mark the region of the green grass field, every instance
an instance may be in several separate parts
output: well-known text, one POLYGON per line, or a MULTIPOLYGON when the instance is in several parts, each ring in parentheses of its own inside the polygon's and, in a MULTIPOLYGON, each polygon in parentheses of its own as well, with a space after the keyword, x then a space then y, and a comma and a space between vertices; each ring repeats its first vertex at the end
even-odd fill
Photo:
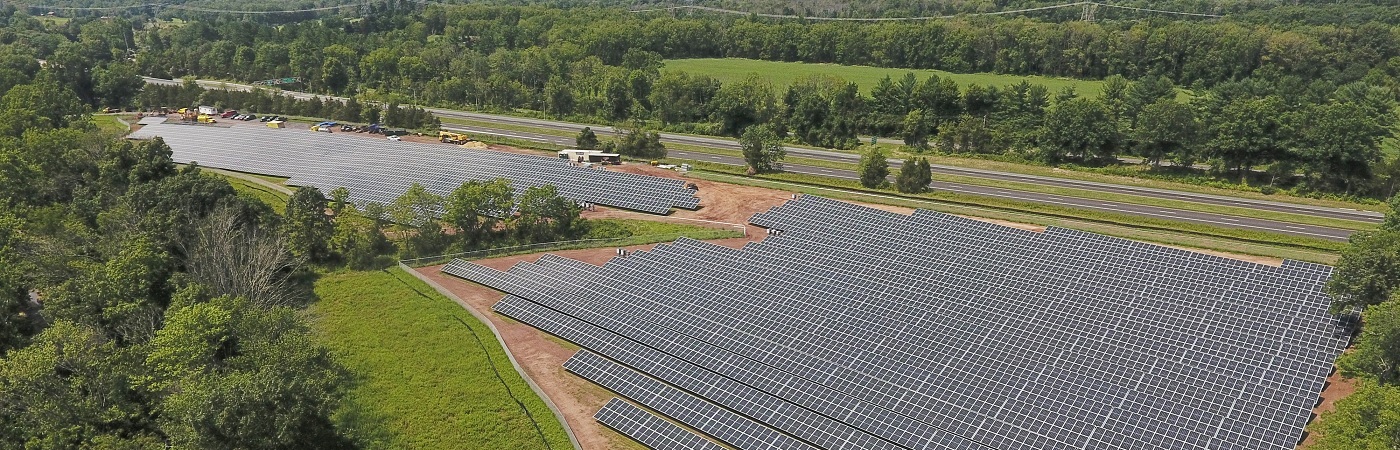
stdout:
POLYGON ((388 449, 495 449, 510 450, 543 449, 563 450, 573 448, 563 427, 545 404, 513 368, 491 331, 461 307, 399 268, 384 271, 331 273, 316 281, 315 291, 320 300, 310 308, 313 325, 322 341, 359 378, 335 419, 365 448, 388 449))
MULTIPOLYGON (((591 219, 587 222, 590 228, 584 239, 624 238, 631 237, 640 238, 661 237, 669 235, 689 237, 695 239, 713 239, 742 237, 741 233, 735 229, 721 229, 683 223, 673 223, 647 219, 591 219)), ((637 242, 641 244, 650 242, 637 242)))
POLYGON ((120 135, 124 135, 130 132, 129 126, 122 123, 115 115, 93 115, 93 121, 98 129, 105 133, 110 133, 120 135))
POLYGON ((667 60, 664 69, 709 75, 727 83, 745 78, 751 74, 757 74, 769 80, 779 93, 799 77, 815 74, 829 74, 854 82, 867 94, 880 79, 887 75, 896 81, 911 71, 921 80, 932 74, 950 78, 963 87, 974 83, 986 86, 1004 86, 1018 83, 1023 80, 1046 86, 1052 94, 1067 86, 1072 86, 1082 95, 1095 98, 1100 93, 1102 82, 1038 76, 1021 76, 984 73, 978 74, 959 74, 935 70, 922 70, 792 62, 779 62, 730 58, 704 58, 667 60))
POLYGON ((244 179, 226 175, 218 174, 228 181, 236 191, 242 194, 250 196, 259 200, 271 207, 274 212, 281 214, 285 211, 289 196, 283 193, 268 188, 264 186, 244 179))

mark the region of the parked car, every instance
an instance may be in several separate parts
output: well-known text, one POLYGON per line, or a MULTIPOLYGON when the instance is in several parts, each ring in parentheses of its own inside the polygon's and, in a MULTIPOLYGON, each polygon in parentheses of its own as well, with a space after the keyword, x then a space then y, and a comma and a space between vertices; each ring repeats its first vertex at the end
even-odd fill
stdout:
POLYGON ((223 118, 229 118, 234 116, 238 114, 238 110, 228 110, 224 112, 218 117, 223 118))
POLYGON ((273 116, 264 116, 258 120, 261 122, 267 122, 272 120, 273 116))
POLYGON ((387 137, 388 140, 393 141, 401 141, 401 137, 397 135, 391 135, 387 137))

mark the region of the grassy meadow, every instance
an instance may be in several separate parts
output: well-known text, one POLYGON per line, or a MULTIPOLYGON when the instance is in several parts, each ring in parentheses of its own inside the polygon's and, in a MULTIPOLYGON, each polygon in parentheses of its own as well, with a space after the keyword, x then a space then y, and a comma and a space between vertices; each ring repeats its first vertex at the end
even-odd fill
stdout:
POLYGON ((573 448, 565 431, 552 412, 515 371, 489 328, 448 298, 396 267, 384 271, 331 273, 320 277, 314 288, 319 300, 310 309, 313 326, 323 342, 358 377, 336 419, 367 449, 491 449, 512 450, 573 448))
POLYGON ((726 83, 743 79, 752 74, 757 74, 767 79, 780 92, 798 78, 814 74, 829 74, 854 82, 867 94, 880 79, 887 75, 896 81, 911 71, 921 80, 933 74, 952 79, 963 87, 974 83, 986 86, 1004 86, 1018 83, 1023 80, 1036 84, 1044 84, 1052 94, 1067 86, 1073 86, 1077 92, 1086 97, 1097 97, 1100 93, 1102 82, 1038 76, 1024 76, 983 73, 977 74, 960 74, 936 70, 923 70, 793 62, 782 62, 729 58, 702 58, 698 59, 677 59, 665 61, 664 69, 708 75, 726 83))

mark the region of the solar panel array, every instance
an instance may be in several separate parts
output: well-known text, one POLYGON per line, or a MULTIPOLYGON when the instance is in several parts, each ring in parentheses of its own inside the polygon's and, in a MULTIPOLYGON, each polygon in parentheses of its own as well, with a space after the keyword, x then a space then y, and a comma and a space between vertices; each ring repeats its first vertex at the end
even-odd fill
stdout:
POLYGON ((614 397, 594 415, 596 420, 634 439, 652 449, 659 450, 724 450, 724 448, 710 441, 651 414, 631 404, 614 397))
POLYGON ((505 178, 510 180, 517 194, 532 186, 555 185, 562 196, 577 201, 658 214, 668 214, 672 207, 697 210, 700 200, 680 180, 578 167, 560 159, 451 146, 389 141, 330 133, 314 133, 303 130, 271 129, 246 126, 222 127, 199 125, 157 124, 146 126, 129 136, 138 140, 161 136, 173 151, 174 160, 179 163, 197 162, 204 166, 254 173, 289 176, 288 185, 314 186, 326 192, 342 186, 349 190, 352 202, 362 206, 369 202, 388 204, 417 182, 434 194, 446 195, 466 181, 505 178))
POLYGON ((563 365, 568 371, 590 380, 614 392, 645 405, 692 428, 739 448, 815 450, 813 447, 752 420, 741 416, 609 360, 595 353, 582 350, 563 365))
MULTIPOLYGON (((550 255, 504 272, 457 260, 442 271, 509 293, 494 310, 574 342, 606 359, 576 355, 569 369, 711 436, 718 431, 686 411, 727 410, 705 416, 749 420, 774 433, 820 448, 1005 449, 1136 448, 1291 448, 1296 444, 1350 330, 1326 311, 1330 302, 1321 289, 1331 275, 1331 267, 1293 261, 1274 267, 1060 228, 1035 233, 924 210, 905 215, 805 195, 754 217, 751 222, 778 232, 738 250, 686 239, 610 260, 602 268, 550 255), (691 407, 681 394, 711 404, 691 407)), ((763 446, 725 441, 739 448, 770 448, 763 446)))

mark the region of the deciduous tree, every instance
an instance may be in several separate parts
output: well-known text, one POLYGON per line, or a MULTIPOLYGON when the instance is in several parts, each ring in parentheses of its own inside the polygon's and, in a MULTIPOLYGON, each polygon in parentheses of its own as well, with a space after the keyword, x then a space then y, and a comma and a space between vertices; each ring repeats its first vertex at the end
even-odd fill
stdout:
POLYGON ((509 180, 499 178, 488 182, 472 181, 464 183, 446 197, 444 220, 456 227, 459 236, 463 241, 467 249, 480 248, 485 240, 495 231, 501 220, 507 218, 514 207, 513 190, 509 180))
POLYGON ((528 242, 545 242, 572 238, 579 229, 576 225, 580 222, 579 215, 581 210, 576 203, 559 195, 556 187, 551 185, 531 187, 525 190, 519 198, 518 207, 519 215, 516 220, 516 230, 519 237, 528 242))
POLYGON ((1328 292, 1334 297, 1334 309, 1342 309, 1377 304, 1391 297, 1400 285, 1400 231, 1373 231, 1354 234, 1350 239, 1350 244, 1342 251, 1342 255, 1336 264, 1334 274, 1327 287, 1328 292))
POLYGON ((326 212, 326 200, 320 190, 313 186, 304 186, 298 188, 290 198, 285 209, 283 225, 288 248, 294 256, 314 263, 325 262, 330 256, 328 242, 334 231, 334 226, 326 212))
POLYGON ((786 153, 780 137, 771 125, 755 125, 746 129, 739 141, 744 158, 749 168, 752 173, 768 173, 782 170, 782 161, 786 153))
POLYGON ((904 116, 902 129, 903 139, 906 146, 917 151, 922 151, 928 148, 928 139, 930 132, 930 122, 922 109, 915 109, 904 116))
POLYGON ((152 374, 142 382, 144 388, 161 395, 159 423, 173 445, 190 448, 251 448, 274 449, 297 447, 335 448, 346 446, 329 419, 337 407, 350 377, 316 341, 309 329, 287 308, 262 309, 243 299, 221 297, 208 301, 170 310, 144 362, 152 374))
POLYGON ((1109 117, 1107 110, 1098 102, 1087 99, 1077 98, 1055 105, 1050 108, 1041 131, 1041 159, 1050 164, 1058 164, 1071 157, 1086 159, 1111 159, 1117 144, 1117 132, 1109 117))
POLYGON ((1400 386, 1381 384, 1372 381, 1362 380, 1358 389, 1350 395, 1338 401, 1334 411, 1322 415, 1317 423, 1309 428, 1319 435, 1313 448, 1324 450, 1383 449, 1400 448, 1400 386))
POLYGON ((1132 140, 1139 156, 1143 157, 1145 163, 1159 165, 1165 158, 1189 165, 1192 159, 1190 155, 1195 143, 1199 127, 1194 114, 1190 107, 1171 100, 1160 100, 1143 108, 1137 126, 1132 131, 1132 140))

